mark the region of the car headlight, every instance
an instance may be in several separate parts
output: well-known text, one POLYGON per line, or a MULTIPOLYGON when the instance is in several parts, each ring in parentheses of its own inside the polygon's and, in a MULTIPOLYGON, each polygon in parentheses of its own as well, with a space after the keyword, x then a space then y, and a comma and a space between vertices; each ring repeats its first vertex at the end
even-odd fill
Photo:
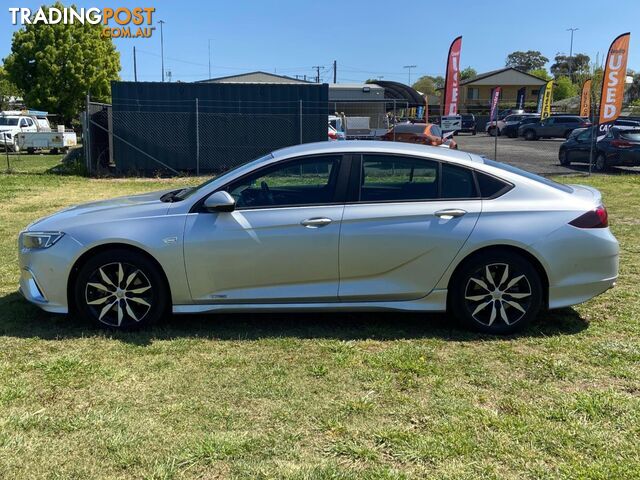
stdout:
POLYGON ((33 250, 44 249, 51 247, 64 236, 64 232, 23 232, 20 237, 20 243, 22 248, 33 250))

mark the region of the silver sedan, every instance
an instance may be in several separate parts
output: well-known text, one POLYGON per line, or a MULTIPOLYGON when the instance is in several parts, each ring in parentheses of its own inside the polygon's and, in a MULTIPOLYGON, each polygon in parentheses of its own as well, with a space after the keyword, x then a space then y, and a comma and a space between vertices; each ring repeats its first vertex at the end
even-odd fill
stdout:
POLYGON ((524 171, 465 152, 399 143, 345 141, 301 145, 280 150, 237 168, 196 187, 120 198, 72 207, 31 224, 19 235, 20 289, 27 300, 50 312, 73 312, 102 326, 124 329, 151 324, 170 312, 177 314, 235 311, 381 310, 449 312, 470 328, 489 333, 508 334, 524 328, 542 309, 554 309, 581 303, 614 286, 618 273, 618 243, 608 228, 607 215, 599 191, 586 186, 562 185, 524 171))

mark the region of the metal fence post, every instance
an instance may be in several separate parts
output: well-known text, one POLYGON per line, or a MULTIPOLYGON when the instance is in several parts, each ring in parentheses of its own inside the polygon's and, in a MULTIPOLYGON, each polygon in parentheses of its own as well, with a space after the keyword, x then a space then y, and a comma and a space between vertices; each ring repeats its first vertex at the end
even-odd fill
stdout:
POLYGON ((195 99, 195 108, 196 130, 196 175, 199 176, 200 174, 200 143, 199 120, 199 101, 197 97, 195 99))
POLYGON ((299 115, 300 119, 299 126, 299 134, 300 142, 298 143, 302 144, 303 142, 303 136, 302 138, 303 130, 303 101, 299 99, 299 115))
POLYGON ((86 100, 85 125, 85 129, 83 141, 85 153, 85 157, 88 176, 92 174, 91 163, 91 150, 90 131, 91 125, 90 102, 90 95, 87 91, 86 100))

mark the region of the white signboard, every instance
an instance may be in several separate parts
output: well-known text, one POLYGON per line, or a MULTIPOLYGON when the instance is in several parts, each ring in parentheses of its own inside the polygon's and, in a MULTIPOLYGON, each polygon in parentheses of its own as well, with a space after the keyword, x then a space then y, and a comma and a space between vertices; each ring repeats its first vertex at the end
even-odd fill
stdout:
POLYGON ((462 129, 462 120, 460 115, 456 115, 452 116, 441 116, 441 129, 444 131, 456 131, 462 129))

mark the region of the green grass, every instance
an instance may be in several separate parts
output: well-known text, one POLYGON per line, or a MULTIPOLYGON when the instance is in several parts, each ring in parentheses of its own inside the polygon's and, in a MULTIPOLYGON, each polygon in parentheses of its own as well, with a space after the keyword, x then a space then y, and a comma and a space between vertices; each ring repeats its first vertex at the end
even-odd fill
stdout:
POLYGON ((50 315, 27 304, 15 293, 18 276, 15 235, 32 220, 78 202, 193 183, 195 179, 122 179, 100 180, 46 173, 59 159, 51 156, 25 156, 15 163, 15 173, 0 176, 0 479, 124 478, 175 479, 206 478, 369 479, 586 478, 640 478, 640 175, 561 178, 566 182, 591 184, 603 191, 613 231, 621 243, 621 275, 618 287, 581 306, 544 315, 528 332, 510 339, 470 334, 452 327, 448 317, 406 314, 260 314, 177 317, 149 331, 132 334, 111 334, 87 327, 81 319, 50 315))

